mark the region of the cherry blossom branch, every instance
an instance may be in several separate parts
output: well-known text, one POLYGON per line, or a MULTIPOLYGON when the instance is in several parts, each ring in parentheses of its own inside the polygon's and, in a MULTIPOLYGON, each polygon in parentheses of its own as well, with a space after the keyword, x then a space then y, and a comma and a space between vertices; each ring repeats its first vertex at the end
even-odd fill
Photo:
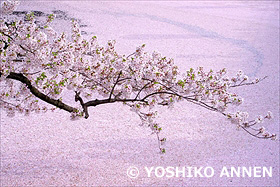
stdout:
MULTIPOLYGON (((77 109, 68 105, 64 103, 58 99, 58 100, 53 99, 41 92, 31 84, 30 80, 21 73, 17 73, 11 72, 10 73, 7 77, 9 79, 11 79, 19 81, 27 86, 31 93, 38 98, 42 100, 59 108, 69 112, 76 112, 77 110, 77 109)), ((0 74, 0 78, 2 76, 1 72, 0 74)))
POLYGON ((3 100, 1 99, 0 98, 0 102, 2 102, 8 105, 10 105, 14 107, 16 107, 18 106, 14 104, 3 100))
POLYGON ((120 77, 122 73, 122 71, 120 71, 118 75, 117 79, 114 85, 113 86, 109 96, 109 100, 111 100, 111 97, 114 91, 115 87, 119 81, 120 77))
POLYGON ((140 94, 150 83, 150 82, 146 84, 139 90, 139 91, 135 97, 135 101, 137 99, 140 94))
MULTIPOLYGON (((191 68, 184 73, 180 73, 173 60, 167 58, 156 52, 148 53, 143 50, 145 45, 136 48, 136 51, 127 56, 119 54, 115 49, 115 41, 109 40, 106 46, 99 45, 95 36, 88 40, 83 38, 78 22, 72 21, 72 31, 70 39, 64 32, 57 37, 57 32, 48 25, 44 27, 37 24, 33 13, 27 14, 24 20, 15 20, 9 23, 4 19, 0 19, 0 54, 1 58, 0 65, 0 83, 8 84, 7 89, 0 90, 0 98, 23 101, 15 111, 20 111, 21 105, 30 111, 39 111, 40 107, 30 100, 34 96, 48 103, 71 113, 72 120, 76 117, 89 117, 88 107, 117 102, 121 102, 130 107, 131 111, 136 112, 144 124, 151 128, 153 134, 157 135, 160 151, 165 152, 160 144, 166 140, 158 138, 161 128, 153 119, 156 114, 152 109, 156 104, 172 107, 175 102, 184 100, 228 117, 233 123, 242 128, 251 135, 255 137, 274 139, 276 135, 265 132, 263 128, 258 129, 254 126, 265 118, 271 119, 273 114, 269 111, 266 117, 259 116, 256 120, 249 121, 247 112, 236 112, 232 114, 225 111, 229 105, 237 106, 243 103, 243 98, 234 93, 229 92, 229 88, 244 86, 255 84, 263 80, 267 77, 250 82, 248 78, 240 69, 235 76, 228 78, 226 68, 215 72, 211 69, 210 71, 204 71, 202 66, 195 69, 191 68), (65 88, 75 91, 75 101, 79 103, 83 110, 81 113, 75 108, 64 103, 60 100, 56 100, 65 88), (86 97, 97 94, 105 99, 95 99, 85 102, 81 95, 86 97), (13 81, 4 80, 8 78, 21 82, 24 85, 13 87, 13 81), (41 74, 39 70, 45 70, 41 74)), ((8 113, 12 113, 14 109, 6 103, 1 101, 8 113)), ((6 8, 8 13, 13 10, 14 6, 10 0, 6 8)), ((46 23, 50 23, 53 18, 50 14, 46 23)))
POLYGON ((84 104, 83 100, 80 96, 80 92, 77 92, 76 90, 75 94, 76 92, 75 99, 76 102, 79 101, 83 109, 83 111, 85 114, 85 115, 86 120, 89 116, 88 109, 87 105, 84 104))
POLYGON ((243 83, 244 81, 244 80, 239 83, 240 84, 234 85, 229 86, 232 88, 233 87, 237 87, 247 85, 252 85, 260 82, 267 78, 269 76, 266 76, 260 79, 256 79, 256 81, 251 82, 247 83, 243 83))

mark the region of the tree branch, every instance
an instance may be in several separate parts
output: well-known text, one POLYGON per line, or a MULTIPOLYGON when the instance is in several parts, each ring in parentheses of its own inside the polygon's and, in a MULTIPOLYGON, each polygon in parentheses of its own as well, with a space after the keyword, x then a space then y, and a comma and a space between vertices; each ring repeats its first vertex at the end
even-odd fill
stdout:
POLYGON ((114 89, 117 84, 122 73, 122 71, 119 72, 121 73, 119 73, 116 81, 112 88, 112 89, 109 96, 109 100, 111 100, 111 97, 114 91, 114 89))
POLYGON ((261 81, 262 81, 268 77, 269 76, 266 76, 254 82, 246 83, 242 83, 245 81, 240 82, 239 84, 230 86, 230 88, 242 86, 247 85, 252 85, 260 82, 261 81))
MULTIPOLYGON (((53 99, 41 92, 31 84, 30 80, 21 73, 17 73, 11 72, 10 73, 7 77, 7 78, 19 81, 27 86, 30 91, 33 95, 46 102, 59 108, 69 112, 74 112, 78 111, 77 109, 68 105, 64 103, 58 99, 58 100, 53 99)), ((1 76, 3 74, 0 74, 0 78, 1 76)))
POLYGON ((149 82, 143 86, 139 91, 136 96, 135 99, 136 100, 138 96, 139 96, 142 91, 143 90, 151 83, 149 82))
POLYGON ((80 92, 75 91, 76 95, 75 94, 75 99, 76 103, 78 101, 80 101, 80 103, 82 107, 85 114, 85 118, 87 119, 89 117, 88 108, 84 103, 82 98, 80 96, 80 92))

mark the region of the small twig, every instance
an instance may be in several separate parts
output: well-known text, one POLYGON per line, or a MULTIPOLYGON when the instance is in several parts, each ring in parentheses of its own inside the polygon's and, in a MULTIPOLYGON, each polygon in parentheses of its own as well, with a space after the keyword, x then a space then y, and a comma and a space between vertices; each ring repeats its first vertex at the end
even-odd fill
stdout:
POLYGON ((249 134, 252 136, 253 136, 260 139, 267 139, 272 137, 263 137, 257 136, 261 133, 254 134, 247 130, 245 127, 241 126, 239 126, 249 134))
POLYGON ((15 40, 9 35, 4 33, 5 32, 0 32, 2 34, 5 36, 9 37, 11 40, 15 40))
POLYGON ((12 103, 5 101, 1 99, 0 98, 0 102, 2 102, 6 104, 11 105, 14 107, 15 107, 19 106, 12 103))
POLYGON ((167 94, 174 95, 174 93, 165 91, 160 91, 162 92, 154 92, 145 96, 146 97, 142 98, 143 101, 149 97, 153 95, 162 94, 167 94))
POLYGON ((34 51, 32 51, 28 49, 27 49, 21 45, 19 45, 22 49, 33 54, 34 55, 35 55, 34 51))
POLYGON ((114 89, 117 84, 122 73, 122 71, 119 72, 116 82, 114 83, 116 84, 114 84, 109 96, 109 100, 111 100, 111 97, 114 91, 114 89))
POLYGON ((135 52, 131 54, 126 57, 127 58, 128 58, 133 55, 137 53, 135 52))
POLYGON ((136 100, 138 96, 139 96, 143 89, 145 89, 150 83, 150 82, 146 84, 139 90, 139 91, 136 96, 135 99, 136 100))
POLYGON ((243 81, 239 84, 238 85, 234 85, 230 86, 230 88, 235 87, 237 87, 247 85, 251 85, 256 84, 262 81, 268 77, 268 76, 263 77, 265 78, 260 79, 256 82, 245 83, 241 84, 243 81))
POLYGON ((40 70, 35 72, 29 73, 23 73, 21 74, 28 75, 32 75, 42 72, 40 70))

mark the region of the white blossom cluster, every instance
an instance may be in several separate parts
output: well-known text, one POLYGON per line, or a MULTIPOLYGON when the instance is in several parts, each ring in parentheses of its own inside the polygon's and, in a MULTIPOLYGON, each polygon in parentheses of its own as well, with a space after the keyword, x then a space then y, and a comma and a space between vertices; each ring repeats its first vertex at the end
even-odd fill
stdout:
POLYGON ((3 14, 10 14, 14 11, 15 11, 20 2, 15 0, 6 0, 8 1, 3 1, 1 4, 0 13, 3 14))
MULTIPOLYGON (((206 71, 201 67, 195 69, 191 68, 182 75, 172 60, 156 52, 151 54, 144 51, 145 45, 140 46, 131 55, 121 55, 115 49, 115 40, 110 40, 105 47, 99 44, 96 35, 89 40, 83 38, 79 25, 74 19, 72 23, 71 39, 67 39, 67 33, 58 33, 51 27, 51 23, 55 16, 51 14, 47 18, 45 23, 40 25, 36 24, 34 14, 30 13, 20 20, 9 20, 5 17, 0 19, 0 87, 0 98, 1 108, 7 111, 9 116, 13 116, 16 111, 28 113, 49 110, 44 106, 40 105, 38 99, 30 91, 26 84, 19 84, 9 78, 10 72, 20 73, 26 77, 34 87, 44 94, 54 99, 59 99, 63 90, 67 89, 80 92, 82 97, 93 99, 92 95, 99 95, 99 99, 109 98, 117 102, 122 102, 139 115, 143 123, 151 127, 152 131, 157 134, 162 130, 154 120, 156 113, 150 111, 158 104, 172 107, 174 103, 184 99, 208 109, 222 113, 238 125, 246 128, 257 122, 262 121, 264 117, 260 117, 249 125, 247 112, 238 112, 234 114, 225 113, 228 105, 241 105, 244 99, 228 90, 233 87, 258 83, 260 78, 250 82, 248 77, 240 70, 234 77, 228 78, 226 68, 216 72, 214 70, 206 71)), ((1 14, 7 14, 14 10, 18 1, 7 1, 2 4, 1 14)), ((73 112, 71 117, 83 116, 83 113, 73 112)), ((271 119, 271 113, 267 113, 266 119, 271 119)), ((263 137, 276 137, 267 134, 263 137)), ((159 139, 161 143, 166 139, 159 139)))

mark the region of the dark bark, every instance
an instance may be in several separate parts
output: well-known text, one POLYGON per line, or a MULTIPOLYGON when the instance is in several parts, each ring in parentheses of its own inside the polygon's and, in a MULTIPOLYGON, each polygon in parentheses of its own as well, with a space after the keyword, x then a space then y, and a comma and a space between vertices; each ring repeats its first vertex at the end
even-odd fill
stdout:
MULTIPOLYGON (((26 84, 31 93, 38 98, 46 102, 63 110, 70 112, 74 112, 78 111, 77 109, 66 104, 59 100, 57 100, 53 99, 41 92, 31 84, 30 80, 25 76, 21 73, 17 73, 11 72, 10 73, 7 77, 7 78, 19 81, 24 84, 26 84)), ((105 104, 117 102, 136 102, 134 101, 146 102, 145 99, 115 99, 117 98, 111 99, 111 98, 99 100, 97 99, 89 101, 85 103, 84 103, 82 98, 80 97, 79 92, 76 92, 75 99, 76 102, 79 101, 83 109, 84 114, 86 119, 89 117, 88 108, 88 107, 92 106, 96 106, 101 104, 105 104)), ((0 73, 0 78, 2 75, 2 73, 0 73)))
MULTIPOLYGON (((57 100, 53 99, 41 92, 31 84, 30 80, 21 73, 17 73, 11 72, 7 77, 7 78, 19 81, 24 84, 26 84, 31 93, 38 98, 42 100, 59 108, 69 112, 73 112, 77 111, 77 109, 66 104, 59 100, 57 100)), ((1 73, 0 76, 1 78, 1 73)))

